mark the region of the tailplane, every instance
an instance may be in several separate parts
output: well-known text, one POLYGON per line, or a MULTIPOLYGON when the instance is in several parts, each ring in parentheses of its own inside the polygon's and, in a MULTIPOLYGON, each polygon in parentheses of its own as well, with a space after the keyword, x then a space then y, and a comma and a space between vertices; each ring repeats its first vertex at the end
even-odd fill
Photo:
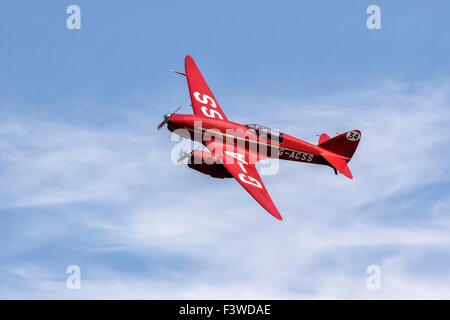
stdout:
POLYGON ((330 137, 325 133, 324 133, 320 135, 319 141, 319 145, 325 142, 326 141, 330 140, 330 137))
POLYGON ((322 156, 336 169, 349 179, 353 179, 352 173, 351 172, 347 164, 346 160, 343 159, 343 158, 326 151, 325 151, 320 155, 322 156))

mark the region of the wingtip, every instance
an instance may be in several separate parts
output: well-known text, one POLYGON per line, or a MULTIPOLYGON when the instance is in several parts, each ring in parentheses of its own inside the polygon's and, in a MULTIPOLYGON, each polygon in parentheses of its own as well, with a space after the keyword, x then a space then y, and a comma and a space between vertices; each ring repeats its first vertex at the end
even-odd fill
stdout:
POLYGON ((194 61, 192 57, 190 55, 186 55, 185 60, 185 62, 193 62, 194 61))
POLYGON ((281 221, 283 220, 283 218, 279 212, 277 211, 275 212, 268 212, 270 213, 277 219, 281 221))
POLYGON ((186 55, 185 60, 185 67, 186 73, 187 73, 189 69, 196 68, 197 68, 196 64, 194 60, 190 55, 186 55))
POLYGON ((353 180, 353 177, 351 172, 349 168, 347 166, 346 170, 343 170, 345 171, 341 173, 345 174, 343 175, 350 179, 353 180))

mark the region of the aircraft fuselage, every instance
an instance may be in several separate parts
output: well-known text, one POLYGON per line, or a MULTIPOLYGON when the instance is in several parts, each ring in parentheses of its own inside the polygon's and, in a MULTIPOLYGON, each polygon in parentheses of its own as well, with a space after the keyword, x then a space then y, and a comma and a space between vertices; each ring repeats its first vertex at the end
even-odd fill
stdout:
POLYGON ((285 160, 323 164, 329 165, 320 155, 321 150, 320 146, 312 144, 284 133, 277 133, 277 131, 267 132, 262 133, 245 125, 229 121, 205 118, 207 117, 195 115, 173 114, 168 121, 168 126, 169 130, 189 139, 205 144, 212 139, 220 139, 228 145, 232 145, 239 146, 246 150, 252 150, 259 155, 254 161, 270 158, 277 158, 285 160))

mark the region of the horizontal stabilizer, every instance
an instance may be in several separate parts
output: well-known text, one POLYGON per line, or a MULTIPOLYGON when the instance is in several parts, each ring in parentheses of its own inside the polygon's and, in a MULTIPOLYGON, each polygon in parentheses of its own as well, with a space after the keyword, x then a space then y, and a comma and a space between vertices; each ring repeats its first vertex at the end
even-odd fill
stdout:
POLYGON ((349 178, 349 179, 353 179, 352 173, 351 172, 348 166, 346 161, 343 158, 328 152, 325 151, 320 154, 331 164, 331 165, 345 176, 349 178))
POLYGON ((330 137, 325 133, 324 133, 320 135, 319 141, 319 145, 325 142, 326 141, 330 140, 330 137))

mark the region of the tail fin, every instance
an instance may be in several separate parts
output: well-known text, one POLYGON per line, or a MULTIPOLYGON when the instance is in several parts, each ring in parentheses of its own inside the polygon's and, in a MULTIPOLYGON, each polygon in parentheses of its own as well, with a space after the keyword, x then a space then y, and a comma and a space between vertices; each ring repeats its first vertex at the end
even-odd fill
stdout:
POLYGON ((336 169, 348 178, 353 179, 353 177, 347 163, 352 157, 358 146, 361 136, 361 132, 358 130, 353 130, 342 134, 330 139, 326 134, 322 134, 319 141, 319 147, 322 147, 321 155, 332 167, 336 169))
POLYGON ((358 146, 361 136, 361 132, 358 130, 353 130, 339 135, 328 140, 320 139, 319 146, 326 150, 346 158, 349 160, 351 159, 358 146))

